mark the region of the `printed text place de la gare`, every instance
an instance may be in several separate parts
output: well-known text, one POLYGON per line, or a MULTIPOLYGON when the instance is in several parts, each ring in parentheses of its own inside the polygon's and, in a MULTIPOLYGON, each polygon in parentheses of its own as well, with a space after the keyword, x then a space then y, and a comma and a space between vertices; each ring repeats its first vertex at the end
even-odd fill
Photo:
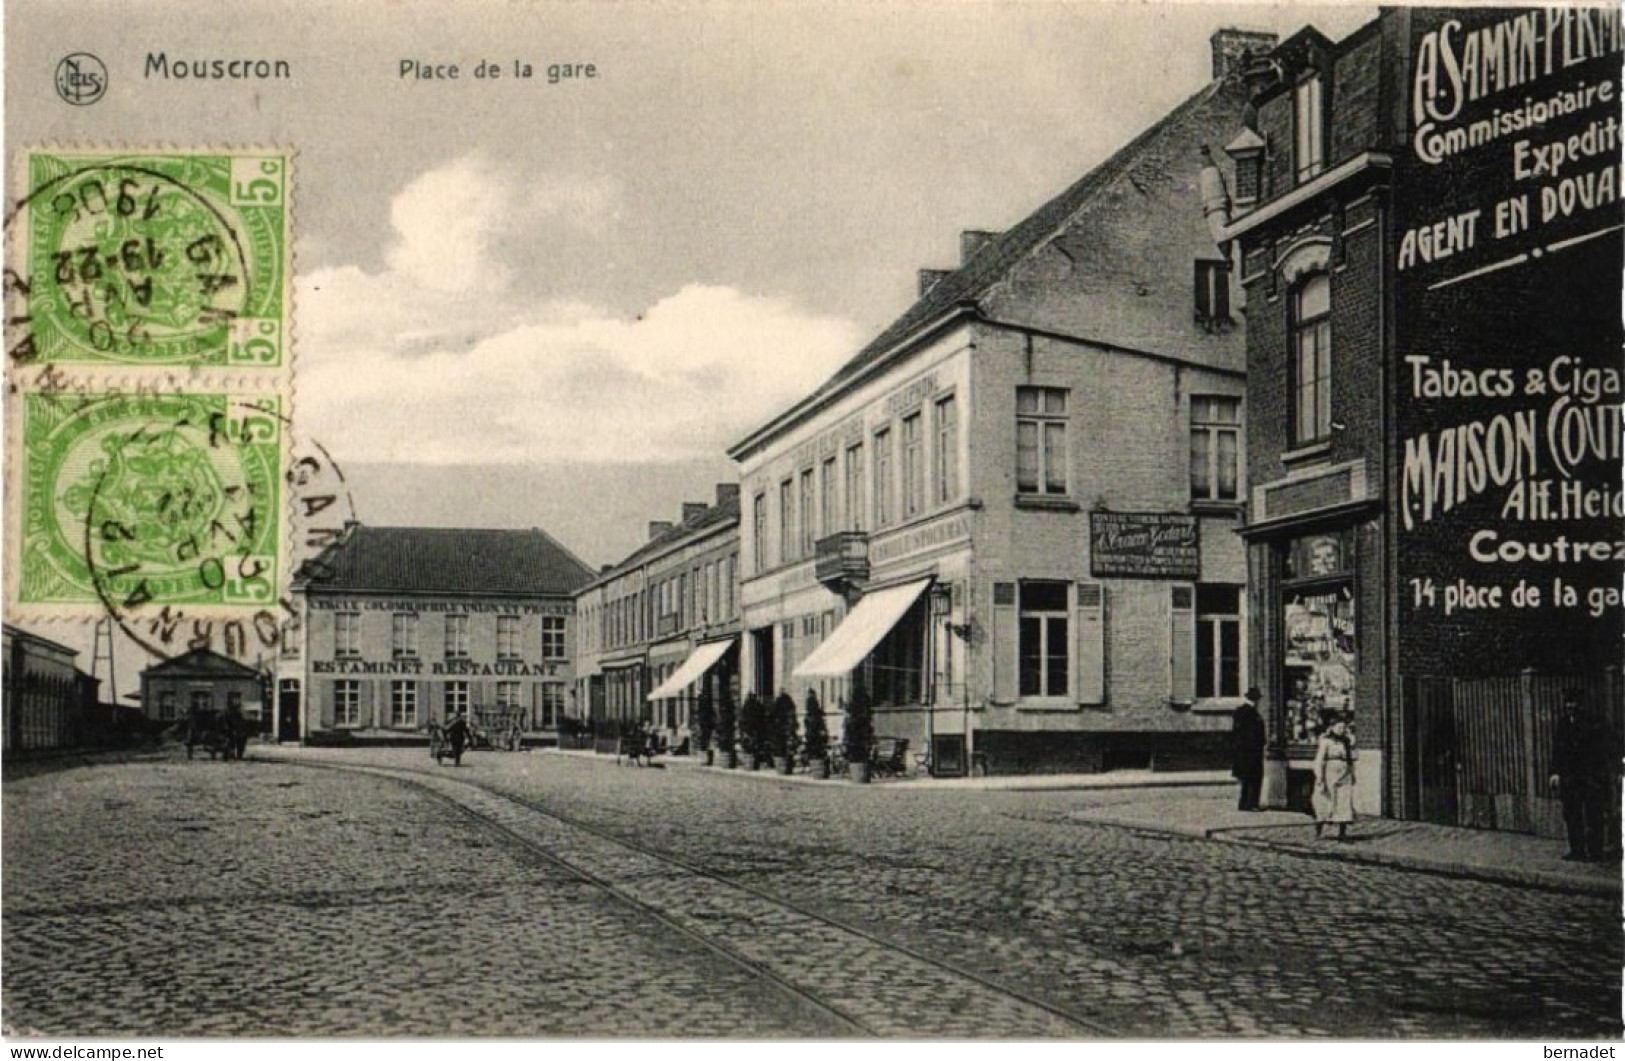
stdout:
POLYGON ((474 61, 444 61, 420 59, 400 59, 397 64, 398 80, 420 83, 451 82, 468 80, 491 81, 505 80, 535 80, 543 77, 549 85, 599 79, 600 73, 597 64, 589 62, 557 62, 534 64, 522 59, 515 59, 505 62, 489 59, 474 61))

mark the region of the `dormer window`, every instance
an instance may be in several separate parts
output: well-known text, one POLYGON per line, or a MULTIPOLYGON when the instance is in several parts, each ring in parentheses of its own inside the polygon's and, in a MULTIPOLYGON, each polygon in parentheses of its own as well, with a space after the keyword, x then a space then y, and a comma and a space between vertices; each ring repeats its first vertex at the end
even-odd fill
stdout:
POLYGON ((1320 74, 1315 73, 1298 82, 1294 91, 1294 151, 1293 160, 1297 183, 1302 184, 1318 176, 1325 169, 1323 81, 1320 74))

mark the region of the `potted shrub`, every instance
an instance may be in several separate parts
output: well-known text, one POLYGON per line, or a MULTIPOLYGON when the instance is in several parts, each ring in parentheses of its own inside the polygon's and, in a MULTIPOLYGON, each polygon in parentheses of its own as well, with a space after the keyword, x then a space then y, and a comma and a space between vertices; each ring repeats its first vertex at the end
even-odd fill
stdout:
POLYGON ((711 744, 717 725, 716 713, 708 681, 703 683, 690 721, 690 728, 696 754, 703 750, 707 767, 714 764, 714 753, 711 744))
POLYGON ((768 755, 766 732, 767 713, 766 706, 754 692, 747 695, 741 707, 739 721, 740 735, 747 759, 749 770, 757 770, 768 755))
POLYGON ((796 706, 792 697, 786 692, 781 692, 772 705, 770 721, 772 752, 779 773, 786 775, 793 773, 800 742, 796 714, 796 706))
POLYGON ((721 686, 717 708, 717 719, 715 737, 718 750, 723 753, 725 767, 731 769, 738 766, 736 743, 737 714, 730 685, 725 683, 721 686))
POLYGON ((867 783, 871 780, 871 765, 870 756, 874 741, 873 716, 868 694, 861 681, 854 681, 852 694, 846 706, 843 738, 848 764, 849 775, 854 782, 867 783))
POLYGON ((811 776, 820 779, 827 779, 829 775, 828 750, 829 746, 829 735, 822 707, 815 692, 809 688, 805 702, 803 726, 803 748, 811 776))

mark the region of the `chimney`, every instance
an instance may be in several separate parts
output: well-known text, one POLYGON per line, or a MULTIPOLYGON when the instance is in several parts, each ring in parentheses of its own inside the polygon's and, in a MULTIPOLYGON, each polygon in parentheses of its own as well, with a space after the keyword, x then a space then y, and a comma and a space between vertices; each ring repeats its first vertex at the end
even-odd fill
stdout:
POLYGON ((708 506, 702 502, 683 502, 682 507, 681 522, 686 524, 701 517, 707 510, 708 506))
POLYGON ((736 483, 717 483, 715 488, 716 506, 720 507, 738 501, 740 494, 740 485, 736 483))
POLYGON ((961 266, 968 264, 976 253, 985 245, 998 237, 1001 233, 982 230, 966 230, 961 232, 961 266))
POLYGON ((952 270, 940 269, 919 269, 918 274, 918 297, 922 298, 938 283, 946 277, 951 274, 952 270))
POLYGON ((1250 57, 1272 50, 1278 42, 1278 37, 1275 33, 1243 30, 1232 28, 1222 28, 1214 33, 1210 39, 1212 58, 1212 76, 1214 80, 1240 76, 1250 57))
POLYGON ((650 521, 648 524, 648 538, 651 542, 673 529, 673 524, 669 521, 650 521))

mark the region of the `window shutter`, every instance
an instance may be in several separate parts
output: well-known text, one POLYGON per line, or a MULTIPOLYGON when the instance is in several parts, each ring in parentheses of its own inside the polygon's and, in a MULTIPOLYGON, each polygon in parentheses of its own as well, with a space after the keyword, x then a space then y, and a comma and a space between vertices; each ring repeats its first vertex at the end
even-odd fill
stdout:
POLYGON ((362 728, 366 728, 372 725, 376 682, 369 680, 360 681, 360 699, 358 711, 358 725, 362 728))
POLYGON ((992 687, 992 701, 1003 704, 1014 703, 1018 697, 1017 677, 1019 662, 1018 625, 1016 584, 1012 582, 995 582, 993 586, 992 687))
POLYGON ((315 681, 310 683, 307 692, 312 702, 307 705, 307 717, 315 718, 320 729, 333 729, 335 724, 334 709, 334 696, 335 681, 315 681))
POLYGON ((1195 626, 1194 587, 1187 585, 1171 586, 1172 606, 1170 642, 1171 678, 1170 698, 1177 701, 1188 702, 1194 700, 1195 690, 1194 648, 1195 626))
POLYGON ((416 717, 413 724, 421 727, 432 714, 429 700, 429 683, 420 679, 416 684, 416 717))
POLYGON ((1078 583, 1076 588, 1077 596, 1077 634, 1076 699, 1079 704, 1099 705, 1105 702, 1104 586, 1099 583, 1078 583))

